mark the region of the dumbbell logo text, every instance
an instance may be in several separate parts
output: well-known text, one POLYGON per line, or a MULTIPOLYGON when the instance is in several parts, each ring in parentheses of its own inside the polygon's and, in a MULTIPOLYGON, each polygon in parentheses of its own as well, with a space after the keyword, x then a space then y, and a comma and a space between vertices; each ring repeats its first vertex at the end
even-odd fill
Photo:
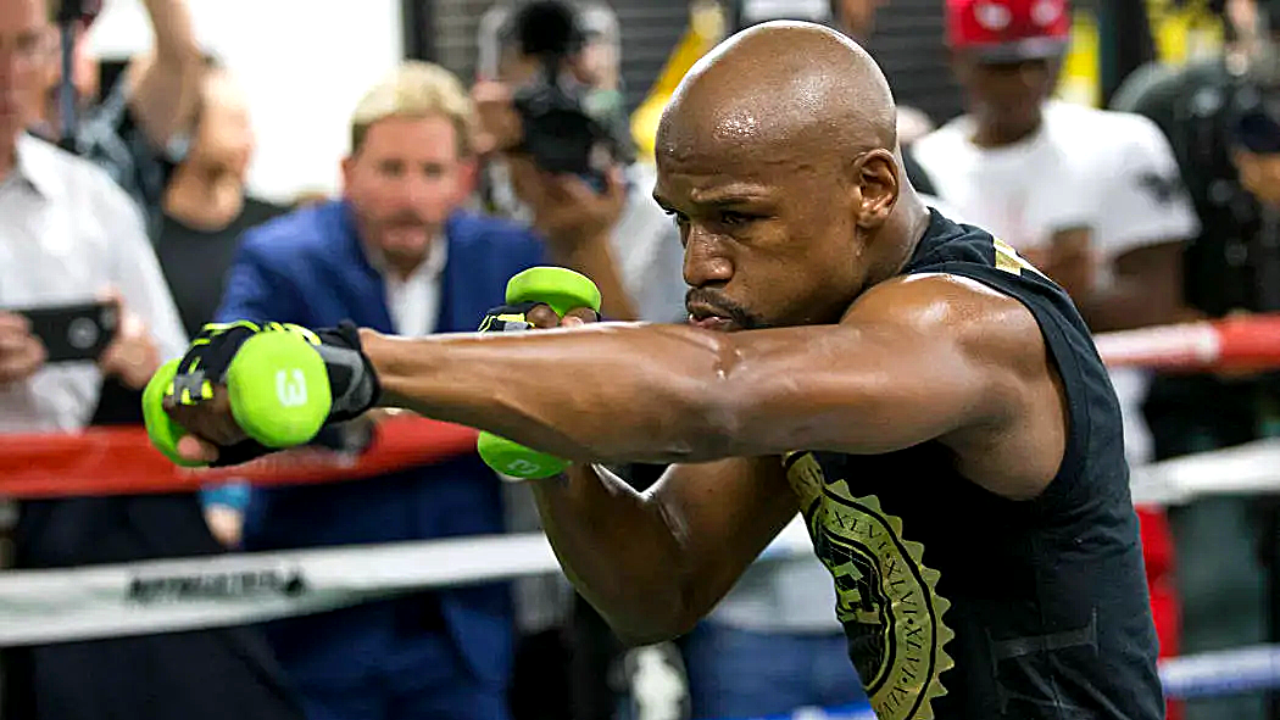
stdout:
POLYGON ((307 392, 306 381, 303 373, 300 369, 286 370, 282 369, 276 372, 276 390, 278 399, 282 407, 298 407, 307 403, 307 392))
POLYGON ((530 475, 537 472, 541 471, 542 466, 524 459, 514 459, 506 466, 506 470, 512 475, 517 477, 530 475))

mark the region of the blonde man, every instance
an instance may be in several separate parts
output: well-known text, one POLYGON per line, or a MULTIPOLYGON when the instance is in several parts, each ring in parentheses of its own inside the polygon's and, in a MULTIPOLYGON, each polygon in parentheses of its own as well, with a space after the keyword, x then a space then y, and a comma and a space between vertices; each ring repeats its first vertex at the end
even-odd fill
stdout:
MULTIPOLYGON (((472 153, 473 107, 456 77, 436 65, 408 61, 363 97, 351 122, 351 151, 342 164, 344 186, 341 198, 299 209, 247 233, 230 274, 217 321, 277 319, 312 326, 349 320, 403 336, 474 330, 487 309, 501 303, 507 278, 528 267, 549 262, 570 266, 594 277, 609 273, 608 232, 618 213, 609 198, 564 199, 550 243, 525 228, 463 210, 474 172, 472 153)), ((267 636, 304 699, 310 719, 383 720, 406 717, 505 720, 513 625, 510 590, 501 584, 424 593, 271 624, 267 636)), ((256 490, 249 494, 242 544, 254 550, 357 543, 377 543, 503 531, 499 479, 473 456, 359 482, 256 490)), ((339 437, 367 436, 347 431, 339 437)))

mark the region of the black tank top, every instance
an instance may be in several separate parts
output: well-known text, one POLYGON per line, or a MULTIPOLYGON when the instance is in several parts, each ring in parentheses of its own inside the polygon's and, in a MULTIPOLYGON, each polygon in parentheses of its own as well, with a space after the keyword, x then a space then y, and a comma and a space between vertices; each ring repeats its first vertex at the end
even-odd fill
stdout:
POLYGON ((1086 327, 1067 295, 987 232, 951 221, 936 213, 903 274, 948 273, 973 279, 1021 301, 1033 313, 1064 384, 1069 405, 1069 434, 1062 466, 1048 488, 1033 501, 1012 501, 993 494, 958 474, 949 450, 935 441, 885 455, 861 456, 821 452, 792 452, 784 459, 817 552, 833 576, 850 654, 880 720, 985 720, 989 718, 1075 720, 1158 720, 1164 707, 1156 666, 1157 644, 1150 610, 1136 516, 1130 498, 1118 402, 1086 327))

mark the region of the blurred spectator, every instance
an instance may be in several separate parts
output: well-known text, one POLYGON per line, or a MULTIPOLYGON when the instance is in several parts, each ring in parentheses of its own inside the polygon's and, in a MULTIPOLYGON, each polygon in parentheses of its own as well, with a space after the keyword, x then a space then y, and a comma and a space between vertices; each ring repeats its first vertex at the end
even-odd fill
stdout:
POLYGON ((5 278, 0 287, 5 307, 17 307, 85 301, 113 289, 121 311, 120 336, 95 369, 92 365, 44 366, 40 340, 30 335, 20 319, 8 313, 4 320, 9 337, 0 366, 6 411, 0 416, 0 427, 11 431, 68 430, 82 427, 91 416, 101 375, 117 376, 131 387, 142 388, 162 358, 182 353, 186 341, 134 205, 98 168, 24 132, 25 120, 31 116, 30 92, 50 55, 49 26, 44 14, 44 0, 0 0, 0 36, 4 74, 0 78, 0 170, 4 180, 0 187, 0 242, 4 252, 0 266, 5 278))
MULTIPOLYGON (((94 18, 90 16, 80 23, 73 52, 75 59, 72 82, 77 92, 78 111, 71 145, 76 153, 101 165, 145 211, 149 234, 155 236, 161 222, 164 191, 173 168, 184 158, 200 97, 205 62, 196 40, 187 0, 142 0, 153 30, 154 45, 151 51, 132 60, 116 83, 99 96, 100 69, 96 60, 86 50, 85 32, 94 18)), ((57 58, 45 65, 42 84, 36 89, 42 103, 31 129, 48 139, 61 140, 64 124, 60 109, 61 61, 57 58)), ((51 0, 51 11, 56 14, 58 0, 51 0)))
MULTIPOLYGON (((617 217, 618 200, 566 194, 558 208, 555 237, 543 239, 515 225, 461 210, 474 178, 474 107, 459 81, 439 66, 408 61, 364 97, 351 120, 351 155, 343 161, 344 198, 301 209, 247 232, 232 268, 218 320, 276 320, 312 326, 333 325, 345 319, 389 333, 412 335, 475 330, 487 309, 501 303, 509 277, 529 267, 557 260, 597 279, 613 271, 594 264, 603 254, 592 252, 617 217)), ((358 719, 430 717, 501 719, 507 717, 506 693, 511 667, 513 617, 508 583, 432 591, 269 624, 266 631, 279 657, 305 698, 309 717, 358 719)), ((244 547, 253 550, 384 542, 500 532, 504 529, 499 479, 474 455, 365 480, 308 487, 260 489, 251 494, 244 530, 244 547)))
MULTIPOLYGON (((207 59, 189 152, 174 171, 164 194, 162 218, 154 241, 159 261, 188 336, 195 337, 205 323, 212 321, 223 294, 225 280, 243 232, 287 211, 284 207, 248 196, 246 188, 248 170, 255 146, 246 98, 233 77, 212 58, 207 59)), ((224 546, 237 547, 241 539, 242 519, 239 509, 248 501, 243 487, 221 486, 203 494, 204 513, 212 533, 224 546)))
POLYGON ((175 170, 165 192, 161 224, 155 240, 156 251, 188 335, 194 337, 204 324, 211 321, 220 301, 226 275, 243 232, 285 212, 286 208, 248 196, 246 188, 248 170, 255 147, 246 98, 231 74, 210 59, 201 87, 201 95, 189 153, 175 170))
MULTIPOLYGON (((1184 314, 1179 282, 1181 247, 1199 226, 1179 182, 1172 154, 1160 131, 1144 118, 1048 100, 1068 43, 1070 12, 1065 0, 1003 0, 990 5, 976 0, 947 0, 947 34, 956 75, 967 95, 971 111, 914 143, 908 154, 915 160, 913 184, 957 208, 966 220, 988 228, 1069 291, 1093 330, 1117 330, 1178 321, 1184 314)), ((1178 613, 1170 577, 1170 542, 1163 512, 1140 509, 1148 576, 1163 656, 1177 653, 1178 613)), ((1139 407, 1146 383, 1143 373, 1128 370, 1111 373, 1124 416, 1127 454, 1131 466, 1148 461, 1139 407)))
MULTIPOLYGON (((23 131, 33 116, 42 72, 55 53, 45 0, 0 0, 0 309, 0 370, 0 432, 32 433, 74 431, 83 428, 95 414, 104 377, 116 378, 127 390, 142 389, 162 359, 182 353, 186 340, 135 203, 99 168, 23 131), (108 296, 118 315, 116 335, 96 361, 46 362, 45 346, 15 309, 66 305, 95 299, 108 296)), ((291 719, 297 717, 282 687, 275 681, 265 648, 237 628, 40 646, 7 650, 4 700, 6 717, 43 720, 113 718, 227 718, 291 719)), ((60 567, 219 551, 199 515, 199 506, 188 493, 185 504, 165 495, 118 498, 74 498, 23 502, 19 508, 14 565, 19 568, 60 567)))
MULTIPOLYGON (((1168 136, 1203 228, 1184 253, 1186 299, 1196 311, 1212 319, 1239 313, 1280 311, 1280 117, 1275 110, 1280 93, 1280 75, 1276 64, 1280 3, 1271 1, 1233 0, 1212 3, 1224 15, 1227 42, 1223 54, 1178 68, 1155 66, 1139 70, 1117 91, 1112 105, 1150 117, 1168 136)), ((1184 604, 1184 651, 1196 653, 1276 640, 1275 597, 1267 597, 1266 577, 1278 573, 1275 504, 1254 498, 1208 497, 1169 510, 1179 561, 1178 581, 1184 604)), ((1268 435, 1280 435, 1280 382, 1275 374, 1235 376, 1156 375, 1144 410, 1153 434, 1155 458, 1162 459, 1241 444, 1268 435)), ((1262 695, 1257 694, 1189 701, 1188 716, 1191 720, 1254 720, 1268 716, 1262 695)))
MULTIPOLYGON (((546 82, 543 56, 529 53, 525 38, 538 32, 538 11, 571 22, 557 82, 566 92, 575 94, 622 147, 630 142, 620 70, 620 35, 616 16, 605 3, 526 3, 516 12, 505 6, 494 6, 482 17, 480 31, 479 83, 472 89, 481 113, 481 148, 488 151, 483 171, 483 195, 495 212, 528 224, 545 235, 557 223, 559 187, 567 184, 592 193, 579 179, 546 173, 524 148, 522 120, 513 105, 513 96, 546 82)), ((563 576, 518 579, 515 584, 520 634, 512 690, 512 710, 517 720, 552 720, 613 717, 621 703, 658 703, 663 709, 636 708, 635 713, 655 712, 667 718, 666 708, 673 707, 679 718, 687 702, 679 656, 674 647, 648 648, 628 663, 625 650, 591 607, 575 595, 563 576), (639 693, 635 673, 642 670, 650 677, 678 678, 675 692, 665 683, 661 693, 639 693)), ((625 198, 604 250, 618 275, 618 285, 602 289, 611 318, 683 323, 687 313, 684 308, 683 250, 677 228, 651 197, 656 174, 652 165, 628 162, 628 147, 617 153, 625 198)), ((527 486, 517 484, 507 487, 508 526, 514 531, 539 531, 538 516, 527 486)), ((617 470, 639 488, 652 483, 664 469, 659 466, 634 466, 617 470)))
MULTIPOLYGON (((559 189, 563 186, 589 190, 578 178, 556 177, 540 169, 529 155, 522 151, 520 118, 512 106, 513 94, 541 80, 541 59, 524 53, 519 36, 523 16, 495 6, 482 18, 480 70, 482 80, 472 89, 481 115, 481 146, 490 151, 484 168, 488 203, 498 213, 528 223, 545 234, 556 221, 559 189)), ((629 151, 619 153, 622 175, 619 190, 626 194, 620 215, 609 229, 606 251, 620 276, 618 288, 600 288, 608 303, 610 289, 619 305, 605 313, 616 319, 639 319, 656 322, 683 322, 685 315, 683 299, 686 288, 682 278, 683 250, 673 223, 651 197, 655 178, 653 167, 627 162, 629 151)), ((603 3, 560 4, 572 10, 578 47, 563 61, 561 85, 582 95, 582 105, 590 108, 620 146, 629 143, 628 121, 622 102, 620 39, 616 16, 603 3)), ((528 3, 525 10, 550 3, 528 3)))

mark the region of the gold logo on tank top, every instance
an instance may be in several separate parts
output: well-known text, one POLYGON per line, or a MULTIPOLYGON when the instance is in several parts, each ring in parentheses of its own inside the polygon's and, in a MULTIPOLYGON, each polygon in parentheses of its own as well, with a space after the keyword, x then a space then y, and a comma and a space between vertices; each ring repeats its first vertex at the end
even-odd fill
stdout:
POLYGON ((828 481, 813 453, 788 454, 788 480, 799 497, 816 553, 832 575, 838 597, 836 611, 849 637, 850 653, 879 720, 930 720, 934 717, 931 702, 947 693, 940 678, 954 664, 944 647, 955 635, 942 621, 950 603, 935 592, 939 573, 923 564, 924 546, 904 539, 902 519, 884 513, 876 496, 854 497, 845 480, 828 481))
POLYGON ((995 264, 996 268, 1015 275, 1021 275, 1023 270, 1029 270, 1043 277, 1043 273, 1024 258, 1015 250, 1005 242, 997 238, 992 238, 995 251, 995 264))

